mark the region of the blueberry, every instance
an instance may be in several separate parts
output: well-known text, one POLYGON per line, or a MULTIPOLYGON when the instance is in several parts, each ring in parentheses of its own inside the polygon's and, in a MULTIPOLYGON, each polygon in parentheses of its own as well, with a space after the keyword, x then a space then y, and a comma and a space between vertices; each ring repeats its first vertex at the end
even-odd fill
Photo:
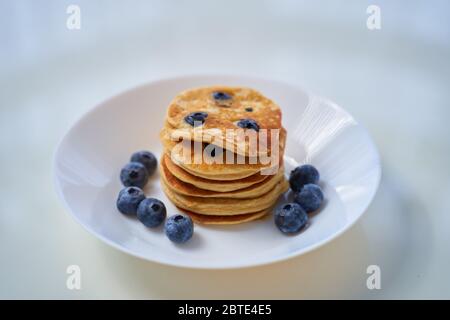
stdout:
POLYGON ((260 129, 258 124, 255 120, 251 119, 242 119, 238 121, 237 125, 242 128, 247 129, 252 129, 256 131, 260 131, 258 130, 260 129))
POLYGON ((153 175, 156 170, 157 164, 157 160, 153 153, 152 153, 148 151, 140 151, 132 154, 130 162, 138 162, 144 165, 147 170, 149 176, 153 175))
POLYGON ((123 167, 120 174, 120 179, 124 186, 135 186, 140 188, 144 187, 148 180, 148 173, 144 165, 138 162, 130 162, 123 167))
POLYGON ((193 233, 193 224, 192 219, 188 216, 178 214, 170 217, 166 222, 165 227, 165 232, 167 236, 172 242, 179 243, 183 243, 187 241, 192 237, 193 233))
POLYGON ((129 215, 136 214, 139 205, 141 201, 145 199, 144 192, 139 188, 131 186, 133 187, 127 187, 121 190, 119 193, 116 205, 118 209, 121 213, 129 215))
POLYGON ((294 201, 297 203, 308 213, 315 211, 319 209, 324 199, 323 193, 319 185, 311 184, 306 184, 301 190, 300 192, 295 193, 294 197, 294 201))
POLYGON ((139 205, 137 211, 137 218, 147 227, 153 228, 158 226, 165 220, 166 216, 166 208, 164 204, 160 200, 152 198, 147 198, 142 200, 139 205))
POLYGON ((304 209, 300 205, 296 203, 288 203, 283 206, 276 211, 275 216, 275 223, 278 228, 284 233, 295 233, 299 231, 304 228, 308 221, 308 216, 304 209))
POLYGON ((192 126, 197 126, 203 124, 208 116, 209 115, 205 112, 195 112, 191 113, 184 118, 185 121, 192 126))
POLYGON ((223 92, 214 92, 213 94, 213 98, 216 100, 228 100, 232 98, 230 94, 223 92))
POLYGON ((307 164, 298 167, 291 171, 289 179, 290 186, 293 191, 297 192, 301 190, 304 185, 312 183, 313 184, 317 184, 319 180, 320 176, 318 170, 312 165, 307 164))

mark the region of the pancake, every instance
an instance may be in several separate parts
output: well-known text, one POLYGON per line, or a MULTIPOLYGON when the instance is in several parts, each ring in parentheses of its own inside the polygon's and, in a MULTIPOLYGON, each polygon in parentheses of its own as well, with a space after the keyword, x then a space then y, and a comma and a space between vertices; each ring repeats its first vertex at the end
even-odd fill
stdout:
MULTIPOLYGON (((184 138, 190 140, 211 143, 220 139, 222 147, 240 155, 251 156, 250 141, 241 135, 243 130, 236 123, 242 119, 250 119, 256 122, 260 130, 267 130, 267 139, 260 139, 266 149, 256 150, 255 155, 271 153, 272 145, 271 132, 282 128, 281 121, 281 111, 278 105, 255 90, 249 88, 220 86, 198 88, 184 91, 174 98, 170 104, 167 113, 167 122, 175 129, 179 129, 184 138), (195 127, 184 119, 193 112, 204 112, 208 115, 202 125, 195 127), (217 92, 228 94, 229 99, 215 99, 213 94, 217 92), (233 129, 229 134, 224 134, 227 129, 233 129)), ((251 129, 244 129, 245 133, 252 134, 258 131, 251 129)), ((255 142, 259 144, 259 139, 257 134, 255 142)))
POLYGON ((182 181, 172 175, 165 165, 165 161, 160 161, 160 169, 161 177, 165 182, 167 187, 174 192, 184 195, 190 196, 210 198, 237 198, 241 199, 258 197, 268 192, 275 187, 275 186, 284 176, 284 168, 281 166, 277 174, 269 177, 269 178, 251 186, 243 189, 226 192, 221 192, 202 189, 188 183, 182 181))
POLYGON ((270 207, 275 203, 279 196, 289 188, 288 182, 284 178, 278 182, 273 189, 259 197, 247 199, 217 198, 206 198, 182 195, 171 190, 163 179, 161 181, 162 188, 166 195, 176 206, 196 213, 208 215, 219 215, 226 216, 231 215, 246 214, 261 211, 270 207))
POLYGON ((288 190, 289 185, 284 175, 283 158, 287 133, 281 122, 281 111, 278 105, 254 89, 239 87, 213 86, 192 89, 181 92, 170 103, 160 136, 164 152, 159 164, 162 190, 175 206, 190 215, 194 222, 205 224, 235 224, 258 219, 269 213, 281 194, 288 190))
POLYGON ((271 157, 277 157, 277 160, 271 158, 267 158, 267 163, 249 163, 252 159, 244 157, 245 163, 226 163, 226 150, 221 156, 212 157, 203 152, 205 145, 197 146, 202 150, 201 154, 189 141, 178 142, 171 139, 167 129, 163 128, 160 133, 160 137, 164 147, 165 153, 169 155, 172 162, 181 167, 186 171, 193 175, 204 178, 214 180, 235 180, 245 178, 260 172, 264 175, 276 173, 281 162, 284 151, 286 135, 286 131, 283 127, 281 131, 278 151, 272 153, 271 157), (222 159, 222 163, 214 162, 214 159, 222 159))
POLYGON ((262 175, 258 173, 245 178, 234 180, 223 181, 211 180, 199 177, 191 174, 172 162, 169 156, 164 155, 161 160, 161 161, 171 174, 180 180, 184 182, 195 186, 199 188, 214 191, 222 192, 226 192, 233 191, 246 188, 250 186, 263 181, 272 176, 268 175, 262 175))
POLYGON ((261 218, 272 212, 272 207, 255 213, 227 216, 217 216, 198 214, 187 210, 179 209, 190 216, 195 223, 203 224, 208 225, 229 225, 242 223, 256 220, 261 218))

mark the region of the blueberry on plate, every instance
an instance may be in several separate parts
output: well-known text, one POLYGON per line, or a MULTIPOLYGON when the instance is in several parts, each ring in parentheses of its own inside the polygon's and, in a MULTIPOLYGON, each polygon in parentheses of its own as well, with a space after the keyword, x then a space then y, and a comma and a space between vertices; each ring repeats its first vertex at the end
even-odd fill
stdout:
POLYGON ((323 202, 324 198, 323 193, 319 185, 313 184, 307 184, 303 186, 300 192, 296 192, 294 195, 294 201, 297 203, 308 213, 315 211, 320 208, 323 202))
POLYGON ((140 151, 133 153, 130 160, 132 162, 137 162, 143 164, 147 170, 148 175, 151 176, 156 170, 157 164, 157 160, 154 154, 148 151, 140 151))
POLYGON ((299 166, 293 170, 290 174, 289 181, 291 189, 296 192, 300 191, 304 185, 309 184, 317 184, 319 180, 320 176, 318 170, 312 165, 307 164, 305 165, 299 166))
POLYGON ((237 122, 237 124, 238 126, 245 129, 252 129, 256 131, 260 131, 258 130, 260 129, 258 124, 255 120, 251 119, 242 119, 237 122))
POLYGON ((144 165, 138 162, 130 162, 125 165, 122 169, 120 173, 120 179, 124 186, 135 186, 140 188, 144 187, 148 180, 148 172, 144 165))
POLYGON ((172 242, 179 243, 183 243, 187 241, 192 237, 193 233, 193 224, 192 219, 188 216, 178 214, 173 216, 166 220, 165 228, 165 232, 167 236, 172 242))
POLYGON ((275 214, 275 223, 278 228, 284 233, 290 234, 295 233, 299 231, 305 227, 308 221, 308 216, 304 209, 300 205, 296 203, 289 203, 284 205, 277 210, 275 214))
POLYGON ((186 122, 192 126, 197 126, 201 125, 205 122, 208 115, 206 112, 192 112, 184 118, 185 122, 186 122))
POLYGON ((118 198, 116 202, 116 206, 121 213, 128 215, 132 215, 137 213, 138 205, 139 207, 140 202, 144 200, 145 198, 144 192, 140 188, 132 186, 133 187, 127 187, 123 189, 119 192, 118 198))
POLYGON ((230 94, 223 92, 214 92, 213 94, 213 98, 216 100, 228 100, 232 98, 230 94))
POLYGON ((146 227, 153 228, 158 226, 165 220, 166 216, 166 208, 164 204, 160 200, 152 198, 147 198, 142 200, 139 205, 137 211, 137 216, 138 220, 142 222, 146 227))

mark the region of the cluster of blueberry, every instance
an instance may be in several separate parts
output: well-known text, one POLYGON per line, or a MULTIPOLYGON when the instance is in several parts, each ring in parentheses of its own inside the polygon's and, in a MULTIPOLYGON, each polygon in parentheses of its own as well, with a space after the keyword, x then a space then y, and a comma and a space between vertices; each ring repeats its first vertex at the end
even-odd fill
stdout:
MULTIPOLYGON (((163 223, 167 215, 166 208, 163 202, 154 198, 146 198, 142 188, 146 185, 148 178, 156 172, 157 163, 157 159, 151 152, 145 151, 140 151, 133 154, 129 163, 124 166, 120 173, 120 179, 125 188, 120 191, 118 197, 116 204, 119 211, 124 214, 129 215, 136 215, 139 221, 143 223, 146 227, 153 228, 157 227, 163 223)), ((193 223, 190 217, 178 214, 167 219, 165 226, 165 233, 170 240, 177 243, 182 243, 187 241, 193 236, 193 223)))
MULTIPOLYGON (((157 227, 163 223, 167 215, 166 208, 163 202, 154 198, 146 198, 142 188, 146 185, 148 178, 156 172, 157 162, 156 157, 149 151, 140 151, 133 154, 129 162, 122 169, 120 175, 121 181, 125 187, 120 191, 116 204, 119 211, 126 215, 135 215, 146 227, 153 228, 157 227)), ((323 192, 318 184, 320 176, 318 170, 311 165, 302 165, 293 170, 290 174, 289 182, 294 195, 294 202, 283 205, 275 212, 275 225, 284 233, 295 233, 303 229, 308 222, 308 214, 319 209, 324 200, 323 192)), ((165 233, 170 240, 176 243, 183 243, 189 240, 193 234, 193 222, 189 216, 178 214, 167 219, 165 226, 165 233)))
POLYGON ((303 165, 294 169, 290 174, 289 182, 291 188, 294 193, 294 202, 286 204, 278 209, 275 214, 275 223, 280 230, 284 233, 295 233, 303 229, 308 222, 308 214, 319 209, 323 202, 324 198, 322 190, 318 184, 320 176, 318 170, 311 165, 303 165))

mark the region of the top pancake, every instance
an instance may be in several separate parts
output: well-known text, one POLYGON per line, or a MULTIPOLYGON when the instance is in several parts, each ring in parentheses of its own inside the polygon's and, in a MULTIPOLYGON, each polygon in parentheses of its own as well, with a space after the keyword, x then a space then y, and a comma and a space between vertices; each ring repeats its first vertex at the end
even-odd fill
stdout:
POLYGON ((199 88, 183 91, 174 98, 168 107, 167 120, 172 130, 176 130, 177 137, 194 141, 212 143, 238 154, 246 156, 256 156, 267 153, 271 154, 272 134, 276 134, 275 130, 281 130, 281 111, 278 105, 255 90, 249 88, 237 87, 214 86, 199 88), (266 128, 267 138, 259 139, 257 132, 252 129, 242 129, 236 123, 243 119, 252 119, 259 125, 259 132, 266 128), (194 112, 206 112, 207 116, 203 124, 195 127, 185 121, 185 117, 194 112), (221 100, 213 99, 214 92, 222 92, 230 95, 231 99, 221 100), (242 134, 255 134, 255 141, 242 134), (252 140, 255 144, 249 145, 252 140))

